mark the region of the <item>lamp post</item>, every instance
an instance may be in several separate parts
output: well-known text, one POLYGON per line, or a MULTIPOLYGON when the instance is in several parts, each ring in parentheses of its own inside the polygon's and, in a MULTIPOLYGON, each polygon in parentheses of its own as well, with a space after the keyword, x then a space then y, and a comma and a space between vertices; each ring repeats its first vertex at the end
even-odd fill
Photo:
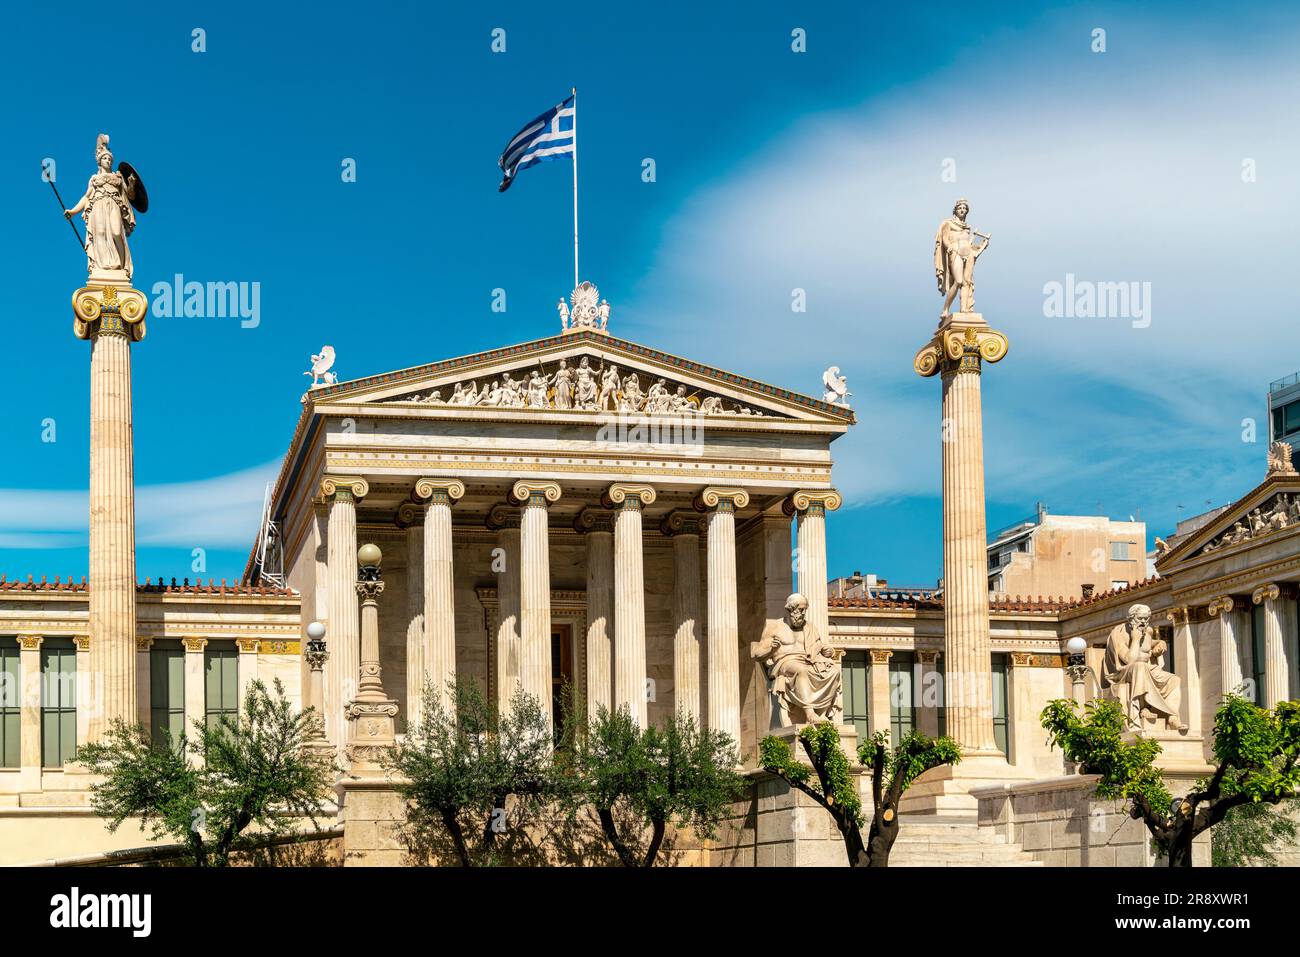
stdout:
POLYGON ((1066 670, 1071 682, 1072 697, 1077 706, 1083 707, 1084 702, 1084 684, 1089 671, 1085 657, 1087 646, 1086 640, 1079 636, 1070 638, 1066 645, 1067 657, 1067 665, 1066 670))
POLYGON ((306 633, 308 639, 305 656, 310 669, 308 692, 308 704, 315 712, 308 740, 317 745, 325 740, 324 708, 323 701, 323 668, 329 657, 325 640, 326 626, 317 619, 307 624, 306 633))
POLYGON ((353 772, 381 772, 385 754, 395 743, 395 720, 398 710, 397 703, 385 695, 382 684, 379 645, 377 599, 384 589, 380 566, 383 554, 375 544, 365 544, 357 551, 359 570, 356 588, 361 600, 360 616, 361 630, 360 674, 357 697, 347 705, 345 714, 350 726, 348 753, 353 772))

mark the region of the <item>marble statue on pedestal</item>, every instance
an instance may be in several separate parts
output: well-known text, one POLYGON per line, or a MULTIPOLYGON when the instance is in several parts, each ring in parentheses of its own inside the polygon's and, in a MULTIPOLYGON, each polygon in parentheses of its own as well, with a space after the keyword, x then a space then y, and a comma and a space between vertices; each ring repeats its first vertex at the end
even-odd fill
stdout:
POLYGON ((93 278, 131 280, 133 269, 127 238, 135 228, 136 222, 132 203, 136 201, 137 191, 143 198, 143 190, 130 166, 113 171, 113 155, 109 147, 109 135, 101 133, 97 138, 95 152, 97 171, 90 177, 85 195, 70 209, 63 210, 66 217, 81 216, 86 226, 85 246, 89 273, 93 278))
POLYGON ((959 198, 953 209, 953 216, 941 223, 936 235, 934 261, 939 293, 945 296, 941 318, 948 318, 954 300, 958 300, 959 312, 974 313, 973 272, 976 261, 988 247, 990 237, 985 234, 974 232, 966 220, 969 210, 969 202, 959 198), (977 245, 972 241, 976 235, 985 241, 977 245))
POLYGON ((1187 727, 1178 719, 1181 696, 1181 679, 1165 670, 1157 661, 1168 648, 1150 626, 1151 611, 1147 605, 1135 604, 1129 608, 1126 621, 1113 629, 1107 640, 1100 684, 1106 696, 1119 701, 1131 725, 1139 731, 1161 721, 1167 730, 1182 731, 1187 727))
POLYGON ((780 722, 783 727, 795 723, 818 723, 832 720, 840 708, 841 668, 838 651, 824 640, 807 618, 808 600, 798 593, 790 595, 785 604, 786 614, 781 621, 769 623, 759 640, 750 644, 751 657, 762 662, 780 713, 780 722))

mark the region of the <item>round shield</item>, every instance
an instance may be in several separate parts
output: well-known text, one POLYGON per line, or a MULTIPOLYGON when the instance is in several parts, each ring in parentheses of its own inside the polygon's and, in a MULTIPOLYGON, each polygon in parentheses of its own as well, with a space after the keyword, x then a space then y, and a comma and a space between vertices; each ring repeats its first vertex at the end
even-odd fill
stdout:
POLYGON ((123 177, 126 183, 127 198, 133 208, 142 213, 147 212, 149 204, 147 191, 143 182, 136 170, 128 162, 120 162, 117 170, 123 177))

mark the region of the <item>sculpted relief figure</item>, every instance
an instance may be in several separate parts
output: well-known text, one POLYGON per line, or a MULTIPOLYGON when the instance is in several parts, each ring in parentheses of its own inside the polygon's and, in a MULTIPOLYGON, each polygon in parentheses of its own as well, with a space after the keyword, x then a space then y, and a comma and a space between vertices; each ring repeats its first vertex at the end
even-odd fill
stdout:
POLYGON ((556 409, 571 409, 573 402, 573 376, 572 371, 568 369, 566 360, 560 358, 558 369, 549 379, 555 386, 554 403, 556 409))
POLYGON ((954 300, 958 301, 960 312, 974 312, 973 273, 976 260, 988 248, 989 236, 973 232, 966 220, 970 208, 966 199, 959 199, 953 209, 953 216, 941 223, 936 235, 934 261, 939 293, 945 296, 941 318, 949 318, 954 300), (973 240, 974 235, 983 238, 984 242, 976 246, 973 240))
POLYGON ((1113 629, 1107 641, 1101 677, 1101 686, 1107 696, 1119 701, 1131 724, 1141 729, 1161 720, 1168 730, 1183 731, 1186 727, 1178 718, 1181 699, 1181 679, 1163 669, 1157 661, 1167 650, 1166 642, 1158 639, 1150 625, 1151 611, 1147 605, 1135 604, 1129 608, 1126 621, 1113 629))
POLYGON ((750 644, 751 657, 762 662, 771 684, 771 691, 777 700, 782 726, 794 723, 818 723, 832 720, 839 708, 841 683, 841 669, 838 652, 807 621, 808 600, 797 592, 786 599, 784 619, 767 625, 759 641, 750 644))

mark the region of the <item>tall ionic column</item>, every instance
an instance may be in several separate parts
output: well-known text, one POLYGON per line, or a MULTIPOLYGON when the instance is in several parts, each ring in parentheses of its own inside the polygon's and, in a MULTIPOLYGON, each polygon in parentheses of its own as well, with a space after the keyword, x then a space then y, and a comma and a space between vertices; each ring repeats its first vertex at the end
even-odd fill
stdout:
POLYGON ((1290 700, 1290 676, 1291 664, 1288 657, 1286 635, 1295 631, 1286 627, 1289 623, 1285 605, 1288 600, 1283 594, 1282 588, 1274 582, 1254 590, 1252 600, 1255 605, 1264 605, 1264 682, 1263 695, 1258 700, 1259 705, 1272 709, 1278 702, 1290 700))
POLYGON ((808 601, 808 622, 814 626, 818 635, 825 639, 829 638, 829 619, 827 585, 828 581, 826 550, 825 512, 839 508, 842 502, 841 496, 834 490, 800 490, 788 498, 782 507, 787 513, 794 515, 797 523, 797 589, 808 601))
POLYGON ((358 598, 356 589, 357 547, 356 502, 368 493, 369 485, 363 478, 328 476, 321 481, 321 496, 329 510, 327 535, 328 597, 328 629, 326 638, 329 652, 325 675, 326 732, 329 741, 340 748, 346 743, 347 733, 343 715, 344 708, 356 695, 360 661, 360 630, 358 598))
POLYGON ((444 705, 450 708, 453 703, 448 695, 449 683, 455 680, 456 660, 456 635, 454 602, 452 504, 465 494, 465 485, 457 479, 423 478, 416 483, 415 494, 418 499, 427 502, 423 537, 423 612, 424 624, 422 661, 426 675, 442 692, 444 705))
POLYGON ((605 504, 616 509, 614 537, 614 591, 616 608, 614 650, 614 708, 628 708, 634 721, 643 728, 647 723, 648 689, 646 679, 645 590, 642 530, 642 508, 655 502, 656 494, 650 485, 615 482, 605 493, 605 504))
POLYGON ((740 747, 740 717, 738 601, 736 567, 735 511, 748 505, 749 495, 744 489, 708 487, 701 492, 696 503, 697 509, 708 511, 707 550, 708 576, 707 586, 708 624, 707 646, 708 686, 707 721, 710 728, 727 733, 740 747))
POLYGON ((1003 758, 994 741, 992 717, 992 681, 987 564, 981 394, 980 385, 982 361, 997 362, 1006 354, 1008 343, 1004 335, 991 329, 980 314, 968 311, 944 318, 931 341, 915 355, 914 368, 922 376, 942 375, 942 417, 941 421, 944 555, 945 691, 948 734, 960 743, 967 754, 1003 758))
POLYGON ((520 609, 520 511, 504 504, 491 508, 485 526, 497 532, 497 543, 492 553, 491 569, 497 576, 498 611, 494 641, 494 655, 491 667, 496 703, 500 714, 508 713, 510 700, 519 687, 521 654, 520 609))
POLYGON ((1234 596, 1222 596, 1211 601, 1208 607, 1209 616, 1218 620, 1219 630, 1220 694, 1226 695, 1240 688, 1243 682, 1238 641, 1233 614, 1237 606, 1234 596))
POLYGON ((674 570, 673 577, 674 667, 674 710, 688 714, 699 725, 702 715, 701 709, 700 596, 701 589, 700 548, 701 521, 697 516, 673 511, 661 521, 661 532, 672 537, 674 570))
POLYGON ((92 343, 91 367, 89 517, 89 674, 86 679, 93 694, 88 727, 90 741, 98 740, 114 718, 130 723, 136 720, 135 632, 136 622, 132 404, 130 344, 144 339, 147 298, 134 288, 94 282, 73 294, 74 334, 92 343))
POLYGON ((613 681, 613 648, 615 614, 614 591, 614 522, 612 513, 601 509, 585 508, 575 519, 575 528, 586 537, 587 548, 586 555, 586 711, 589 720, 594 721, 601 710, 612 711, 614 706, 613 681))
POLYGON ((425 612, 424 591, 425 586, 424 531, 425 506, 421 503, 405 502, 398 509, 395 525, 405 530, 406 562, 406 607, 405 611, 406 631, 405 655, 406 671, 406 706, 405 717, 408 728, 421 720, 425 677, 427 668, 424 653, 425 612))
POLYGON ((548 507, 560 498, 561 490, 558 483, 535 480, 522 480, 515 483, 512 490, 513 499, 522 505, 520 531, 520 627, 521 642, 520 681, 525 692, 536 698, 544 714, 552 714, 551 629, 548 507))
POLYGON ((1176 606, 1165 614, 1173 630, 1174 672, 1179 678, 1182 686, 1182 699, 1180 719, 1188 728, 1188 738, 1200 738, 1202 729, 1200 669, 1198 665, 1193 632, 1192 611, 1188 606, 1176 606))

